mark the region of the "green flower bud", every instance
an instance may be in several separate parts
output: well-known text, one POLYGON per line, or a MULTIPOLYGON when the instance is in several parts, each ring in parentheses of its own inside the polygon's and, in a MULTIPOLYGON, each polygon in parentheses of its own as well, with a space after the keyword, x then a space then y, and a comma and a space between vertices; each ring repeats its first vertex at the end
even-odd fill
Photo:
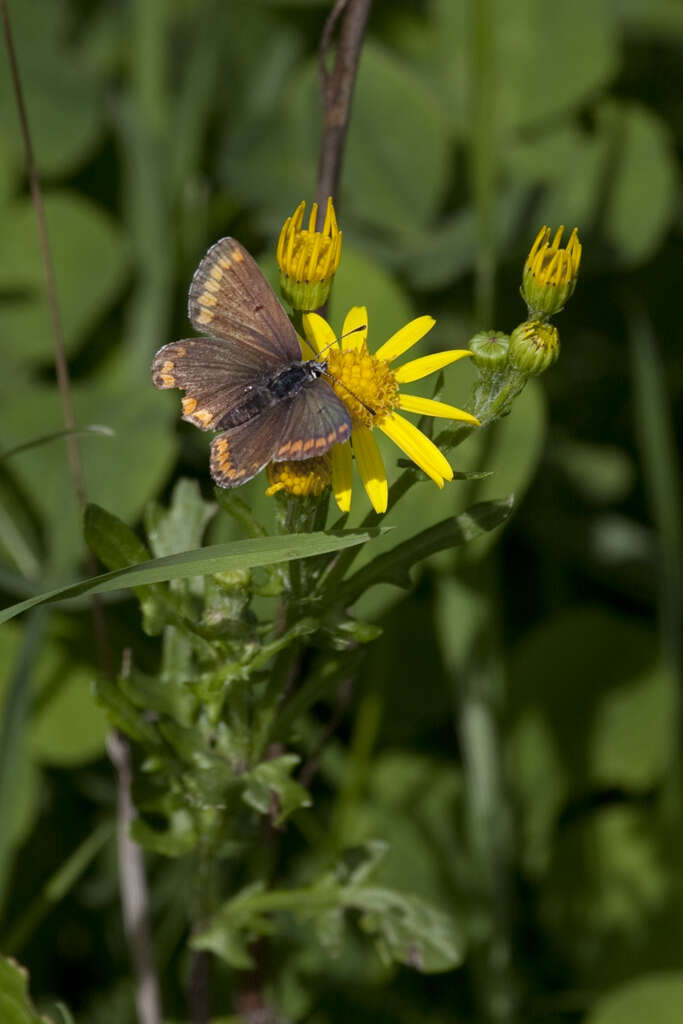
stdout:
POLYGON ((490 331, 477 333, 470 341, 469 347, 473 355, 473 360, 480 371, 497 371, 502 369, 507 365, 510 340, 508 335, 502 332, 490 331))
POLYGON ((558 358, 560 349, 559 335, 557 329, 552 325, 539 320, 531 320, 520 324, 511 334, 508 354, 509 364, 527 376, 540 374, 550 367, 558 358))

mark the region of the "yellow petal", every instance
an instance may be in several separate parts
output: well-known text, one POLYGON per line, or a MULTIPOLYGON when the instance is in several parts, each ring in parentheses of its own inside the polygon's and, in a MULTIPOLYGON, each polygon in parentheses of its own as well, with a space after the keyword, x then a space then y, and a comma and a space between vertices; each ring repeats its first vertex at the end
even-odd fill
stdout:
POLYGON ((350 443, 347 441, 340 445, 335 445, 331 450, 331 465, 332 487, 336 503, 341 511, 345 513, 350 511, 352 492, 352 455, 350 443))
POLYGON ((317 350, 313 346, 313 344, 297 332, 297 334, 302 354, 302 358, 306 360, 315 358, 317 354, 317 350))
POLYGON ((426 398, 400 393, 399 398, 399 407, 405 411, 437 417, 460 420, 475 425, 479 425, 478 419, 463 410, 449 404, 426 398))
POLYGON ((472 356, 472 352, 466 348, 459 350, 450 350, 425 356, 411 361, 394 370, 395 379, 400 383, 409 383, 423 378, 464 357, 472 356))
POLYGON ((386 512, 388 501, 388 487, 386 473, 382 458, 378 446, 369 429, 363 426, 355 426, 352 434, 353 448, 362 482, 375 512, 380 514, 386 512))
POLYGON ((392 411, 385 419, 380 427, 408 457, 414 461, 439 487, 443 486, 444 479, 452 480, 453 470, 441 452, 433 442, 408 420, 392 411))
POLYGON ((398 331, 379 348, 375 354, 377 358, 390 362, 408 350, 430 331, 436 322, 431 316, 421 316, 411 321, 398 331))
POLYGON ((324 318, 315 313, 305 313, 302 317, 302 321, 307 341, 317 354, 325 348, 329 348, 336 344, 336 337, 331 327, 324 318))
POLYGON ((343 350, 348 351, 359 349, 367 339, 367 332, 368 318, 366 306, 354 306, 347 314, 345 318, 342 330, 342 337, 341 342, 343 350), (358 331, 357 328, 364 328, 358 331))

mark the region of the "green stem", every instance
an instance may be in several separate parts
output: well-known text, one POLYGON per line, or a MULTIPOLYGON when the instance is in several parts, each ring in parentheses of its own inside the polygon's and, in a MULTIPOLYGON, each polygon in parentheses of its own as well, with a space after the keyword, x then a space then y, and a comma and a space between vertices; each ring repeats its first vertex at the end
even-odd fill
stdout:
POLYGON ((672 680, 676 708, 672 716, 673 728, 670 769, 666 774, 662 803, 670 821, 677 827, 683 803, 683 522, 681 516, 682 499, 675 435, 663 368, 650 321, 643 309, 634 309, 629 319, 631 324, 631 371, 638 439, 644 480, 652 518, 657 530, 659 571, 657 575, 659 632, 662 663, 672 680))
POLYGON ((470 141, 470 169, 479 240, 475 269, 475 310, 477 323, 486 325, 492 322, 494 298, 496 249, 495 224, 495 184, 496 180, 495 113, 494 103, 495 89, 495 75, 494 21, 492 0, 474 0, 471 7, 473 45, 470 77, 472 96, 472 119, 470 141))

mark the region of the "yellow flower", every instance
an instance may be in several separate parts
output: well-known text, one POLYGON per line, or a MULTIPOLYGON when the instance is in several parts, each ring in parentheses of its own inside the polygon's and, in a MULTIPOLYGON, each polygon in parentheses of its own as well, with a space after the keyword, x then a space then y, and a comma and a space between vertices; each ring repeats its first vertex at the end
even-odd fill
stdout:
POLYGON ((560 226, 551 242, 551 229, 545 225, 539 232, 527 258, 524 269, 521 293, 528 307, 530 320, 549 317, 561 310, 573 293, 576 286, 582 251, 576 227, 572 232, 566 247, 560 247, 565 226, 560 226))
POLYGON ((302 227, 306 202, 302 201, 292 216, 285 221, 279 237, 276 254, 281 273, 281 289, 285 298, 297 311, 315 310, 324 304, 328 296, 333 278, 341 260, 342 234, 338 227, 331 196, 327 203, 325 219, 322 231, 316 231, 318 205, 313 203, 307 229, 302 227))
POLYGON ((283 490, 290 494, 298 497, 319 496, 330 483, 331 479, 331 462, 329 454, 311 459, 296 461, 271 462, 267 468, 267 474, 270 485, 265 492, 267 496, 271 496, 283 490))
POLYGON ((340 347, 329 324, 314 312, 303 317, 304 332, 313 354, 324 353, 331 384, 350 412, 352 423, 352 440, 331 449, 333 491, 340 510, 350 511, 352 484, 352 447, 364 487, 375 511, 380 514, 386 511, 388 498, 387 476, 379 448, 371 432, 378 427, 441 488, 445 481, 453 478, 453 470, 443 454, 431 440, 396 410, 465 421, 478 426, 479 421, 467 412, 446 403, 403 393, 401 386, 418 380, 470 354, 469 350, 451 350, 421 357, 395 368, 390 365, 420 340, 434 326, 434 319, 426 315, 413 320, 400 329, 373 354, 367 350, 367 309, 353 306, 345 318, 340 347))

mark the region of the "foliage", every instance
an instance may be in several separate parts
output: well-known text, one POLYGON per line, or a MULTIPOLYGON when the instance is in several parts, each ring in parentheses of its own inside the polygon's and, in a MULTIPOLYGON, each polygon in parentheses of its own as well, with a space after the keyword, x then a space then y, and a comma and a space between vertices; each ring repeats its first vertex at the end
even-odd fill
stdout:
MULTIPOLYGON (((462 347, 480 329, 512 329, 522 317, 520 267, 541 223, 578 225, 585 252, 578 287, 560 321, 563 352, 542 380, 529 382, 507 414, 472 436, 449 434, 456 479, 439 493, 380 442, 391 479, 410 483, 377 528, 356 490, 348 518, 266 499, 262 477, 233 494, 209 487, 206 437, 178 418, 178 397, 152 388, 148 365, 159 346, 190 333, 184 308, 190 275, 210 242, 228 233, 241 239, 275 282, 274 242, 284 217, 314 192, 321 117, 315 49, 330 5, 321 2, 39 0, 9 5, 50 232, 89 505, 83 525, 71 483, 37 235, 6 60, 0 69, 0 332, 3 451, 0 455, 0 655, 0 947, 30 968, 33 1009, 23 968, 0 959, 0 1019, 69 1021, 64 999, 80 1024, 134 1020, 134 989, 120 913, 113 828, 117 792, 104 741, 112 724, 130 739, 134 753, 135 840, 144 848, 150 884, 153 945, 168 1020, 187 1020, 186 983, 196 951, 210 951, 213 1020, 248 1021, 244 999, 255 985, 285 1019, 313 1024, 407 1022, 674 1023, 681 1006, 681 503, 677 450, 682 368, 676 301, 680 261, 680 64, 683 16, 676 0, 375 1, 356 83, 338 206, 345 244, 328 315, 337 330, 351 304, 368 305, 373 340, 385 339, 414 314, 435 315, 428 351, 462 347), (88 596, 99 584, 114 672, 101 672, 88 596), (484 252, 496 267, 496 308, 472 313, 484 252), (492 60, 479 64, 475 12, 488 12, 492 60), (472 101, 483 87, 492 95, 491 116, 472 124, 472 101), (95 575, 84 559, 83 535, 107 572, 95 575)), ((464 362, 444 372, 436 396, 465 406, 479 374, 464 362)))

